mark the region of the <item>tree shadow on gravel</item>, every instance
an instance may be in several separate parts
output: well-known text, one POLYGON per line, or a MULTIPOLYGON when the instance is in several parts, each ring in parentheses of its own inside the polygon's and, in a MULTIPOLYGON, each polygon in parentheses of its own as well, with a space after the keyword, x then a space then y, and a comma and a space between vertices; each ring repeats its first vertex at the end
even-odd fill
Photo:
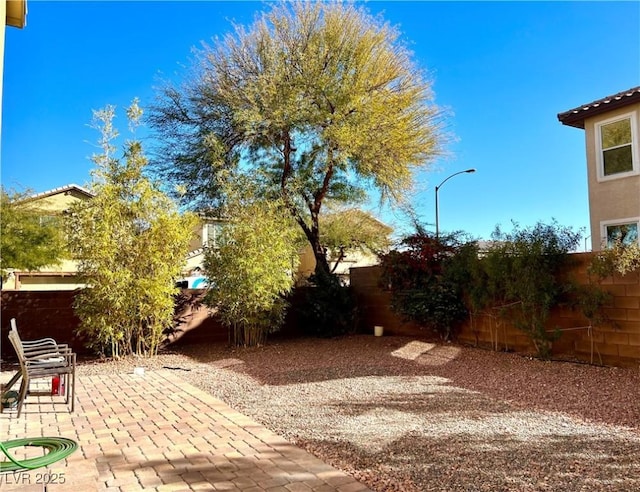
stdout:
POLYGON ((483 417, 489 414, 513 412, 513 408, 507 402, 485 398, 478 394, 445 386, 442 391, 429 391, 418 394, 412 393, 396 393, 384 395, 380 395, 365 401, 357 400, 346 402, 329 403, 327 406, 346 416, 358 416, 374 411, 384 410, 417 415, 423 417, 429 415, 448 414, 452 413, 469 418, 483 417))
POLYGON ((332 339, 273 339, 266 346, 248 349, 235 349, 219 344, 176 347, 176 352, 196 362, 214 365, 220 361, 232 359, 243 362, 227 369, 250 377, 259 384, 272 386, 309 383, 372 376, 436 376, 445 378, 454 385, 494 399, 504 400, 522 409, 536 409, 567 413, 590 421, 638 428, 640 420, 640 400, 637 396, 640 385, 640 371, 568 363, 541 361, 514 354, 501 353, 462 346, 455 357, 434 357, 444 350, 437 347, 414 361, 390 355, 416 341, 410 337, 378 337, 358 335, 332 339))
POLYGON ((448 379, 454 385, 496 399, 504 400, 522 408, 532 408, 569 413, 592 421, 638 428, 640 420, 640 400, 637 396, 640 383, 640 372, 630 370, 534 360, 517 355, 463 347, 455 358, 447 358, 446 363, 426 364, 425 360, 439 352, 435 349, 416 361, 393 357, 392 353, 412 343, 416 339, 409 337, 378 337, 358 335, 333 339, 290 339, 274 340, 264 347, 248 349, 233 349, 220 345, 181 346, 180 353, 198 362, 211 364, 224 359, 234 358, 244 362, 228 369, 246 375, 263 385, 282 385, 318 382, 368 376, 437 376, 448 379))
POLYGON ((339 378, 347 376, 355 377, 369 375, 398 375, 421 374, 425 371, 412 361, 393 357, 391 353, 414 339, 406 337, 371 337, 356 335, 329 339, 314 338, 278 339, 260 347, 240 348, 227 347, 222 344, 201 344, 176 346, 174 351, 201 363, 210 363, 220 359, 234 357, 242 360, 246 363, 245 372, 258 372, 264 384, 289 384, 293 382, 309 382, 333 379, 336 370, 339 378))
POLYGON ((415 371, 390 370, 389 368, 376 365, 367 364, 367 365, 340 367, 300 368, 291 368, 285 367, 277 368, 267 371, 263 369, 259 371, 252 371, 251 367, 246 366, 239 368, 239 371, 252 377, 261 383, 274 386, 282 385, 310 383, 337 380, 349 379, 374 376, 381 377, 393 376, 414 375, 415 371))
POLYGON ((525 440, 517 440, 508 435, 493 434, 490 438, 463 434, 441 438, 409 433, 392 442, 382 450, 372 452, 355 446, 348 442, 301 440, 298 444, 338 467, 353 470, 354 474, 375 490, 432 491, 570 491, 627 492, 640 489, 640 443, 614 439, 603 439, 596 436, 575 436, 553 435, 525 440))

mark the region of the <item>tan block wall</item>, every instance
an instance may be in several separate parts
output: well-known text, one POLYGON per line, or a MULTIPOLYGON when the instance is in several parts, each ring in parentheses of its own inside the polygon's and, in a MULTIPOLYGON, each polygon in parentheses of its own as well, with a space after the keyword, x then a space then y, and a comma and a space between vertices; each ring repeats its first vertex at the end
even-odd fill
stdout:
POLYGON ((74 334, 79 322, 72 307, 76 292, 72 291, 42 291, 38 292, 22 291, 3 291, 1 297, 1 320, 0 339, 2 359, 15 357, 12 347, 7 338, 10 327, 10 318, 16 318, 18 330, 22 339, 27 340, 49 337, 56 339, 60 343, 69 344, 77 353, 86 353, 84 339, 74 334))
MULTIPOLYGON (((582 361, 620 366, 638 366, 640 362, 640 271, 622 277, 617 275, 604 281, 601 286, 613 295, 612 306, 605 310, 613 323, 589 328, 589 322, 578 310, 567 307, 557 308, 552 312, 547 329, 551 330, 560 329, 561 337, 552 343, 552 355, 559 358, 574 358, 582 361)), ((433 336, 416 324, 404 322, 390 308, 390 293, 379 286, 381 267, 366 267, 351 269, 351 284, 356 294, 363 330, 372 333, 374 325, 383 325, 385 334, 425 337, 433 336)), ((515 327, 489 312, 473 316, 459 328, 458 342, 529 354, 534 353, 533 345, 527 336, 515 327)), ((586 268, 592 257, 591 253, 571 255, 576 264, 566 275, 578 282, 587 283, 586 268)))
MULTIPOLYGON (((10 327, 10 318, 16 318, 19 333, 24 340, 52 337, 60 343, 68 343, 78 354, 87 354, 91 352, 85 347, 85 338, 75 334, 80 321, 75 314, 72 306, 77 291, 4 291, 1 295, 0 353, 3 359, 15 359, 15 353, 7 338, 10 327)), ((219 322, 215 316, 211 316, 208 310, 199 302, 204 294, 201 290, 185 290, 176 298, 176 321, 173 334, 169 338, 170 342, 193 343, 218 342, 227 340, 227 331, 219 322)))

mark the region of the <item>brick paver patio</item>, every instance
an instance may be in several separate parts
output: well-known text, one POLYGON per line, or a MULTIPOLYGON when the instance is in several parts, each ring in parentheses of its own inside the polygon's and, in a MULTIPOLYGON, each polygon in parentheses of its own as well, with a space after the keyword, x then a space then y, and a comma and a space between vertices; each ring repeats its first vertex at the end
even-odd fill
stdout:
POLYGON ((29 472, 0 475, 0 491, 42 491, 46 482, 48 491, 72 490, 82 492, 90 490, 158 491, 217 490, 257 492, 337 491, 342 492, 357 492, 369 490, 351 476, 328 465, 301 449, 291 444, 249 418, 235 411, 221 401, 183 381, 173 371, 161 370, 138 375, 82 376, 78 378, 76 408, 70 415, 63 403, 51 404, 51 397, 28 397, 20 418, 10 412, 0 415, 0 436, 2 440, 39 436, 61 436, 76 440, 81 448, 66 460, 42 469, 29 472))

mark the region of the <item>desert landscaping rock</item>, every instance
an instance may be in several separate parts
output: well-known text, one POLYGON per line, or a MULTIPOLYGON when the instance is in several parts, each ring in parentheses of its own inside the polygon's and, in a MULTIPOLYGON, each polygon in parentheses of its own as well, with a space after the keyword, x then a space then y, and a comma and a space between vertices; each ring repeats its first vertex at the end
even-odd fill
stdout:
POLYGON ((377 337, 363 335, 327 340, 314 339, 276 340, 264 347, 234 350, 221 345, 180 346, 155 358, 83 363, 80 373, 95 373, 114 370, 132 372, 135 367, 174 369, 185 380, 219 398, 299 446, 352 475, 376 491, 640 491, 640 370, 636 368, 612 368, 562 362, 545 362, 526 357, 448 344, 428 343, 404 337, 377 337))

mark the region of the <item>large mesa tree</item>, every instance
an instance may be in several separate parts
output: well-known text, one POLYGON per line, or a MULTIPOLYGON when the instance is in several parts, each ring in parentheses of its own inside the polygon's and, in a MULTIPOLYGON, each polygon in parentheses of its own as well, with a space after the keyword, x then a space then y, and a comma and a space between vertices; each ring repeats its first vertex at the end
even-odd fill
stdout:
POLYGON ((352 3, 330 2, 280 2, 258 17, 250 27, 235 26, 235 31, 203 47, 197 55, 192 76, 181 86, 166 86, 151 113, 151 122, 163 142, 158 170, 176 185, 183 197, 197 207, 215 208, 225 197, 218 186, 221 170, 238 169, 262 181, 271 195, 280 197, 310 243, 315 257, 317 274, 330 272, 321 232, 321 214, 325 200, 345 204, 358 203, 374 189, 385 199, 401 200, 412 185, 414 169, 428 165, 440 150, 439 111, 432 103, 430 84, 393 26, 352 3))

